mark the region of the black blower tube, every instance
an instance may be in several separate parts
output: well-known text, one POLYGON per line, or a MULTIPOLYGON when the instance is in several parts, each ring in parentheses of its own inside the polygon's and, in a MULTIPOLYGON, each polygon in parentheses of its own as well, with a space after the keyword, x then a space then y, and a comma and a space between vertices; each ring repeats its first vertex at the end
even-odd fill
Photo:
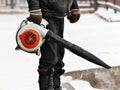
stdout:
POLYGON ((46 41, 49 37, 50 38, 55 41, 55 42, 60 44, 61 45, 65 48, 69 50, 73 53, 79 56, 80 56, 85 59, 93 63, 101 66, 105 68, 109 69, 112 67, 108 65, 100 59, 94 55, 87 51, 76 45, 71 43, 66 40, 65 40, 59 36, 55 34, 51 31, 49 30, 45 38, 46 38, 46 41))

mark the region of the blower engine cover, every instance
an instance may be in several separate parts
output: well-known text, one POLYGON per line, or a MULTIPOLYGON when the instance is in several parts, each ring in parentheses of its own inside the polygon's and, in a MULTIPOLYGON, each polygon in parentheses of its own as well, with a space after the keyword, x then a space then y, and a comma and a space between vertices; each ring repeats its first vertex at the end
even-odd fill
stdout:
POLYGON ((28 20, 26 24, 26 21, 23 21, 20 25, 18 29, 16 34, 16 38, 17 46, 21 49, 27 52, 31 52, 30 53, 34 52, 38 52, 40 48, 40 47, 44 41, 45 39, 44 38, 48 31, 47 29, 43 27, 43 23, 42 26, 36 24, 31 22, 28 23, 28 20))

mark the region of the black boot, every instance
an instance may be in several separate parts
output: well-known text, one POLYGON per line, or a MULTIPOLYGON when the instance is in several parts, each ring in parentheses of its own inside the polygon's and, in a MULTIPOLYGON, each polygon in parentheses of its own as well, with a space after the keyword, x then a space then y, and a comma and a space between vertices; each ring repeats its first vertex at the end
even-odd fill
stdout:
POLYGON ((54 85, 54 90, 62 90, 61 83, 61 81, 60 77, 64 72, 66 70, 60 69, 56 70, 55 69, 53 77, 54 85))
POLYGON ((53 85, 53 69, 40 69, 38 70, 39 74, 39 82, 38 80, 39 84, 39 88, 41 88, 38 90, 54 90, 53 85))

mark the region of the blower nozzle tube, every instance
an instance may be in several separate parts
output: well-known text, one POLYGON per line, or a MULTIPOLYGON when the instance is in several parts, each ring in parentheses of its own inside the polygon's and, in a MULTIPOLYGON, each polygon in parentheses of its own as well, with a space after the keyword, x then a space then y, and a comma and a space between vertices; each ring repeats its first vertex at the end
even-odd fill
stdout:
POLYGON ((73 53, 87 60, 88 61, 92 62, 93 63, 101 66, 105 68, 109 69, 112 67, 108 65, 100 59, 94 55, 87 51, 78 46, 67 41, 55 34, 51 31, 49 30, 46 36, 46 39, 49 38, 53 39, 54 41, 60 44, 64 47, 69 50, 73 53))

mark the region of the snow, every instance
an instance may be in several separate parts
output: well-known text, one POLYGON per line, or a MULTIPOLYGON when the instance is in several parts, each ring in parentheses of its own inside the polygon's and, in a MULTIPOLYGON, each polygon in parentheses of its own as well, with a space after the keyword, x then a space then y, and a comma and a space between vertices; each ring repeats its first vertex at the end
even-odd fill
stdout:
MULTIPOLYGON (((65 83, 69 82, 70 85, 74 86, 74 88, 73 86, 74 90, 101 90, 99 89, 94 89, 96 88, 93 89, 93 88, 90 84, 89 82, 81 80, 76 80, 78 79, 74 80, 73 80, 71 76, 66 76, 68 77, 62 77, 62 82, 65 83)), ((71 90, 73 90, 72 88, 71 90)))
POLYGON ((110 9, 101 8, 99 9, 94 13, 99 14, 104 17, 110 21, 112 20, 113 21, 120 21, 120 12, 116 12, 116 14, 114 10, 109 8, 110 9))
MULTIPOLYGON (((0 17, 0 42, 1 40, 0 47, 0 58, 1 56, 0 65, 0 90, 38 90, 38 82, 37 84, 38 76, 37 69, 39 61, 39 57, 34 54, 30 54, 22 51, 15 51, 16 44, 15 40, 15 36, 16 30, 20 22, 27 17, 28 17, 28 14, 1 14, 0 17)), ((81 18, 77 23, 73 24, 69 23, 69 22, 66 18, 65 21, 65 30, 64 35, 65 39, 81 47, 97 56, 103 60, 103 61, 112 66, 116 66, 120 65, 120 37, 120 27, 119 22, 111 23, 106 22, 98 17, 94 14, 84 14, 86 15, 81 15, 81 18)), ((96 68, 101 67, 87 61, 84 59, 66 50, 64 59, 66 72, 77 70, 82 70, 92 68, 96 68)), ((74 86, 75 90, 81 90, 79 89, 86 90, 96 90, 98 89, 93 89, 89 84, 88 82, 75 80, 74 81, 70 80, 65 80, 74 86)))
MULTIPOLYGON (((115 66, 120 65, 119 56, 120 52, 119 54, 120 49, 119 47, 120 45, 119 40, 120 40, 119 36, 120 32, 119 30, 120 26, 119 27, 119 22, 114 23, 110 23, 103 21, 105 20, 100 19, 94 14, 89 14, 87 15, 81 15, 81 20, 75 24, 71 24, 67 23, 65 33, 66 34, 65 38, 69 41, 70 41, 90 52, 102 59, 103 61, 112 66, 115 66), (67 27, 68 24, 69 27, 67 27)), ((66 50, 66 55, 64 60, 66 64, 65 68, 69 71, 81 69, 93 68, 100 67, 86 61, 66 50), (72 62, 72 66, 68 65, 71 63, 69 62, 72 62)))
MULTIPOLYGON (((85 89, 89 90, 93 90, 93 89, 93 88, 88 82, 84 81, 76 80, 74 80, 70 82, 73 86, 76 86, 74 87, 75 89, 76 90, 87 90, 85 89)), ((98 90, 99 89, 95 89, 94 90, 98 90)))

